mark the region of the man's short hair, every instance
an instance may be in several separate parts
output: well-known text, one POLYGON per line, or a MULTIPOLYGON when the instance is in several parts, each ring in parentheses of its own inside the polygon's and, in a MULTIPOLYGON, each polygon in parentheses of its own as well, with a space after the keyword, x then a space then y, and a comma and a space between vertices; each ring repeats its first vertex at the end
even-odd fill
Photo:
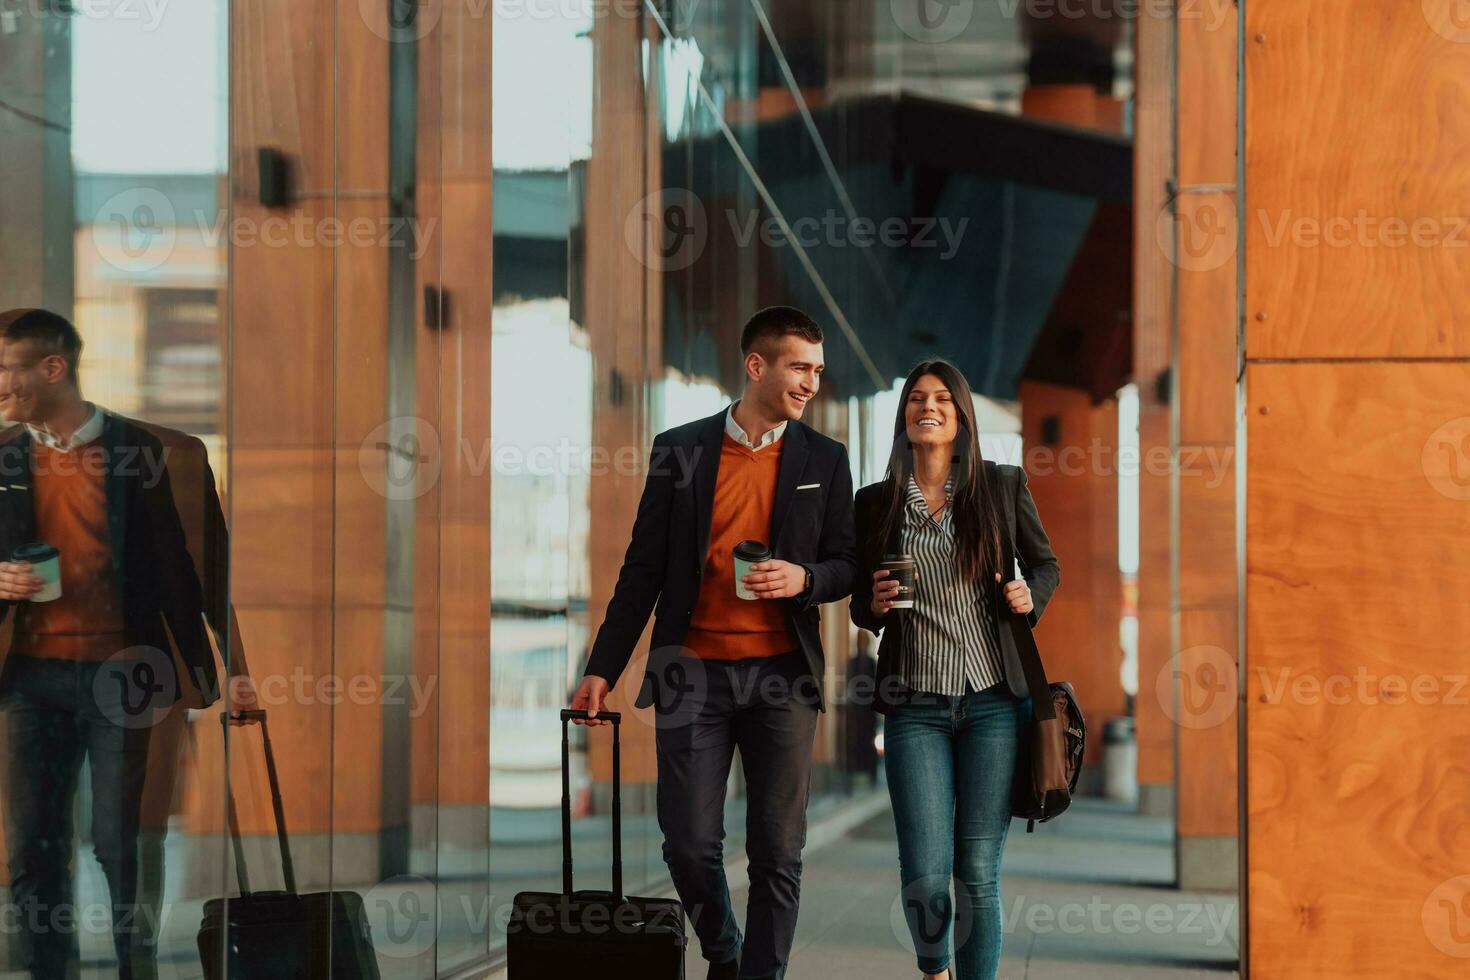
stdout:
POLYGON ((82 338, 72 323, 60 315, 44 309, 31 309, 0 314, 0 337, 9 342, 30 341, 41 356, 59 355, 67 362, 71 379, 76 383, 79 362, 83 346, 82 338))
POLYGON ((823 343, 823 330, 810 316, 795 308, 787 306, 772 306, 759 311, 750 318, 742 330, 741 341, 742 355, 748 355, 758 348, 763 352, 769 349, 772 343, 788 336, 798 336, 811 343, 823 343))

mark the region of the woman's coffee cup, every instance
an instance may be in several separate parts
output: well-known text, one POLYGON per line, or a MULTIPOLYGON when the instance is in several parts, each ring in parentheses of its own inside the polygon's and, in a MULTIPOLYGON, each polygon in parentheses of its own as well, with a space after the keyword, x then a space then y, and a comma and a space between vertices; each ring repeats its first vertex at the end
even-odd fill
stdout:
POLYGON ((737 597, 741 599, 754 600, 759 598, 758 594, 746 588, 743 582, 744 577, 749 574, 751 565, 770 560, 773 556, 769 547, 763 542, 755 540, 745 540, 738 543, 733 549, 733 554, 736 590, 737 597))
POLYGON ((59 552, 54 546, 39 542, 21 546, 14 551, 12 557, 12 561, 28 563, 31 567, 30 572, 43 580, 43 586, 38 592, 30 597, 30 601, 37 602, 53 601, 62 595, 59 565, 59 552))
POLYGON ((904 554, 890 554, 885 556, 878 568, 888 570, 888 578, 897 582, 900 586, 890 608, 905 609, 913 608, 916 596, 916 565, 912 555, 904 554))

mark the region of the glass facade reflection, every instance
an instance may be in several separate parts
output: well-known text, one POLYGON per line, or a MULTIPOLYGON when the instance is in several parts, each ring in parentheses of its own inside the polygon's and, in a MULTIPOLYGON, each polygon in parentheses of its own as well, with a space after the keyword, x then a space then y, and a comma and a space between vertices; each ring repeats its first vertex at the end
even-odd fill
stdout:
MULTIPOLYGON (((353 896, 332 933, 365 932, 382 977, 446 976, 496 958, 514 893, 560 885, 559 721, 616 578, 654 433, 721 409, 740 389, 739 325, 759 307, 783 302, 807 308, 827 329, 827 381, 806 419, 849 446, 856 483, 878 480, 887 462, 897 379, 924 354, 955 357, 987 401, 988 454, 1019 461, 1018 383, 1075 253, 1110 196, 1120 134, 1101 111, 1075 130, 1099 155, 1091 173, 1039 172, 950 146, 1007 136, 1029 90, 1061 72, 1086 75, 1099 102, 1126 97, 1126 37, 1092 36, 1076 64, 1055 53, 1035 71, 1036 32, 1016 18, 973 22, 959 47, 930 44, 883 3, 636 2, 307 4, 241 0, 173 5, 136 17, 38 2, 0 15, 0 310, 47 307, 73 320, 86 343, 79 374, 85 399, 150 425, 172 449, 170 475, 227 697, 219 704, 182 700, 155 723, 140 808, 138 890, 146 949, 124 967, 107 924, 78 930, 78 960, 97 975, 209 977, 197 938, 209 901, 255 891, 284 885, 259 725, 221 726, 226 705, 267 712, 297 890, 353 896), (232 850, 228 800, 234 799, 242 859, 232 850)), ((872 788, 878 760, 875 720, 839 693, 873 653, 837 603, 822 612, 832 710, 821 716, 811 808, 815 817, 872 788)), ((653 801, 653 729, 637 720, 624 730, 624 882, 638 894, 666 886, 653 801)), ((578 729, 571 775, 579 887, 605 887, 609 854, 609 746, 578 729)), ((89 822, 99 809, 83 777, 67 870, 79 909, 109 905, 89 822)), ((736 766, 727 819, 732 850, 739 847, 744 809, 736 766)), ((22 969, 23 944, 0 935, 5 967, 22 969)))

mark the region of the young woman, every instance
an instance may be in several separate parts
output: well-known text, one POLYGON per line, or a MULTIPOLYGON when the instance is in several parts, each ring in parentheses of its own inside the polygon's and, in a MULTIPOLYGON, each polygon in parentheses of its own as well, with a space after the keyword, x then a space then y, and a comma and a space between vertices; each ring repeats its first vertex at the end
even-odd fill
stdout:
POLYGON ((1011 784, 1028 695, 1010 630, 1035 623, 1059 582, 1059 569, 1020 468, 981 459, 972 394, 962 374, 952 364, 936 359, 915 366, 902 389, 886 479, 858 491, 855 503, 860 558, 866 565, 851 603, 853 623, 881 635, 876 683, 876 709, 885 715, 885 769, 897 827, 903 905, 921 969, 928 980, 994 980, 1003 940, 998 871, 1010 819, 1011 784), (896 553, 911 556, 917 569, 914 607, 893 608, 898 584, 880 562, 896 553), (1016 558, 1024 567, 1024 578, 1013 576, 1016 558), (957 903, 950 900, 950 878, 954 878, 957 903))

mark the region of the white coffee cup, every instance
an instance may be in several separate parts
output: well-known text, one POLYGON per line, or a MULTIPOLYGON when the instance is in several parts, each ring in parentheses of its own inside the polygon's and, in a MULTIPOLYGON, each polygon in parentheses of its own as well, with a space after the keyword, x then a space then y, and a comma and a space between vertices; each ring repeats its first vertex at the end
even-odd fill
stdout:
POLYGON ((38 592, 30 597, 29 601, 36 602, 52 601, 61 597, 62 593, 59 564, 59 552, 54 546, 40 542, 20 546, 12 554, 12 560, 29 564, 31 573, 42 579, 44 584, 38 592))
POLYGON ((738 598, 746 600, 755 600, 759 598, 758 594, 746 588, 743 583, 743 578, 750 573, 750 565, 770 560, 773 556, 770 549, 764 542, 753 540, 746 540, 738 543, 732 551, 734 565, 736 592, 738 598))

